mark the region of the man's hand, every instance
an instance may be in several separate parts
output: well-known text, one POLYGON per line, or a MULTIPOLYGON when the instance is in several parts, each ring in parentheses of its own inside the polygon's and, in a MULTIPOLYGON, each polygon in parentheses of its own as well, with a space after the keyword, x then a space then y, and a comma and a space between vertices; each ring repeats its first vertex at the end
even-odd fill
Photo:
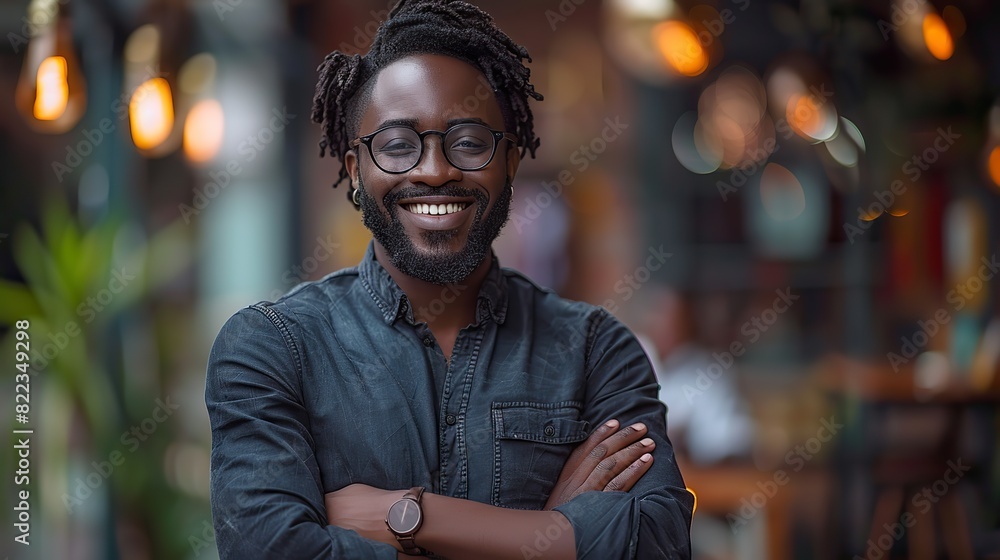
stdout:
POLYGON ((579 494, 589 491, 628 491, 651 466, 653 458, 650 452, 654 449, 655 443, 651 438, 641 438, 646 432, 646 425, 639 423, 617 430, 619 424, 616 419, 603 424, 586 440, 575 449, 567 461, 553 490, 544 508, 550 510, 567 502, 579 494))
POLYGON ((361 484, 352 484, 337 491, 325 494, 325 501, 328 523, 337 526, 355 531, 365 538, 389 544, 401 551, 402 549, 395 537, 389 530, 385 522, 386 515, 391 505, 404 496, 407 490, 388 491, 361 484))

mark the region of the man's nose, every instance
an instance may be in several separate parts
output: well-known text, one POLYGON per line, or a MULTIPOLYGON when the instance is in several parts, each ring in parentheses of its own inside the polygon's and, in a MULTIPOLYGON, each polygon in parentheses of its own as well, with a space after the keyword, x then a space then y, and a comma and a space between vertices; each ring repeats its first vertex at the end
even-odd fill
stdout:
POLYGON ((462 179, 462 172, 451 164, 444 155, 443 140, 439 135, 428 135, 424 140, 424 145, 420 160, 417 165, 409 173, 409 178, 412 183, 421 183, 431 186, 442 186, 453 181, 458 181, 462 179))

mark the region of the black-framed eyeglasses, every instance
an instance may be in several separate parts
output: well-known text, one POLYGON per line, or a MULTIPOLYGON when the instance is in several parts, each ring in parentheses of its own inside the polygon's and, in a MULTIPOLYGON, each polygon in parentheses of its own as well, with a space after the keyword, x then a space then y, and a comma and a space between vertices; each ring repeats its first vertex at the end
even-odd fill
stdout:
POLYGON ((462 171, 474 171, 482 169, 491 162, 501 141, 506 139, 516 143, 517 137, 510 133, 493 130, 486 126, 474 123, 461 123, 450 127, 446 131, 428 130, 419 133, 410 126, 393 125, 382 128, 368 135, 362 136, 352 141, 349 147, 354 148, 361 144, 365 145, 377 167, 387 173, 397 174, 408 172, 418 165, 424 151, 424 139, 429 135, 436 135, 441 137, 445 157, 451 165, 462 171))

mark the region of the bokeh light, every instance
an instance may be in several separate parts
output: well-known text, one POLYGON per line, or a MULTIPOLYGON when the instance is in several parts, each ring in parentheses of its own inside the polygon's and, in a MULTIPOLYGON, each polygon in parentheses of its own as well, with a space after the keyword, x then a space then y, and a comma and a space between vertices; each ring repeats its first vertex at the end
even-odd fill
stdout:
POLYGON ((718 170, 722 162, 722 147, 716 137, 707 133, 703 124, 699 121, 695 112, 689 111, 681 116, 675 124, 671 137, 671 144, 678 161, 689 171, 699 174, 707 174, 718 170))
POLYGON ((148 24, 136 29, 129 37, 125 45, 124 54, 126 61, 134 63, 148 63, 159 59, 160 54, 161 38, 160 30, 154 25, 148 24))
POLYGON ((666 17, 675 9, 674 0, 612 0, 609 5, 625 16, 633 18, 638 18, 661 19, 666 17))
POLYGON ((74 49, 72 25, 68 18, 59 15, 54 11, 48 11, 31 22, 37 26, 30 37, 18 36, 13 32, 8 35, 16 53, 22 46, 22 41, 26 41, 27 47, 13 94, 15 107, 34 131, 50 134, 62 134, 73 128, 86 112, 87 86, 82 66, 74 49))
POLYGON ((848 119, 841 117, 839 126, 833 137, 826 141, 824 145, 831 157, 840 165, 850 168, 858 166, 861 154, 866 151, 864 139, 856 125, 848 119))
POLYGON ((129 105, 130 128, 133 141, 139 150, 150 150, 159 146, 168 138, 172 130, 174 122, 174 114, 172 97, 169 83, 163 78, 153 78, 141 84, 132 95, 129 105))
POLYGON ((841 126, 840 130, 843 130, 860 149, 861 153, 866 151, 866 144, 863 136, 860 130, 856 124, 850 120, 842 116, 840 119, 841 126))
POLYGON ((708 54, 702 45, 697 34, 688 24, 675 20, 669 20, 656 25, 652 31, 654 42, 663 58, 670 67, 682 75, 691 77, 700 75, 708 68, 709 62, 708 54))
POLYGON ((859 220, 870 222, 875 220, 883 214, 883 210, 878 206, 874 205, 868 208, 862 208, 859 213, 859 220))
POLYGON ((830 86, 830 78, 823 73, 812 58, 803 56, 785 56, 770 72, 766 82, 766 89, 770 113, 775 120, 777 128, 785 133, 789 130, 801 138, 815 144, 833 139, 837 133, 839 124, 838 112, 832 98, 833 92, 830 86))
POLYGON ((699 96, 697 122, 694 126, 694 141, 703 160, 713 166, 719 161, 718 168, 726 169, 739 167, 766 159, 775 150, 774 125, 766 113, 766 95, 763 84, 751 70, 737 65, 726 69, 715 82, 708 85, 699 96))
POLYGON ((833 137, 837 130, 837 117, 830 104, 824 100, 819 99, 812 93, 796 93, 791 96, 786 105, 786 119, 791 129, 804 138, 817 142, 827 141, 833 137))
POLYGON ((800 215, 806 206, 805 194, 799 179, 788 168, 772 162, 766 165, 762 173, 760 181, 760 194, 764 209, 771 218, 780 221, 792 220, 800 215))
POLYGON ((1000 145, 993 147, 989 154, 987 163, 989 176, 996 186, 1000 186, 1000 145))
POLYGON ((954 43, 950 32, 944 20, 936 13, 931 11, 924 16, 922 24, 923 37, 928 50, 934 57, 940 60, 946 60, 950 58, 954 52, 954 43))
POLYGON ((222 144, 224 133, 224 114, 220 103, 214 99, 203 99, 193 106, 186 118, 183 133, 183 148, 185 156, 193 163, 204 163, 214 159, 222 144))
POLYGON ((33 112, 36 119, 43 120, 54 120, 63 115, 67 107, 69 100, 68 67, 66 59, 61 56, 51 56, 42 61, 37 72, 37 78, 36 95, 33 112))

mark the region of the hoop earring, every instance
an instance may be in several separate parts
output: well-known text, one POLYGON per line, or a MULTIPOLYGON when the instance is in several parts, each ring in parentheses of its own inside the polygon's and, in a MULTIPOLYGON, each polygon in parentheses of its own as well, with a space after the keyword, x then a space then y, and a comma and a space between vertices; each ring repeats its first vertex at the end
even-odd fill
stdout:
POLYGON ((511 197, 513 197, 514 193, 514 187, 512 183, 510 182, 508 182, 508 186, 510 189, 511 193, 511 197))
POLYGON ((356 187, 351 191, 351 200, 356 207, 360 208, 361 205, 358 196, 359 198, 360 189, 356 187))

